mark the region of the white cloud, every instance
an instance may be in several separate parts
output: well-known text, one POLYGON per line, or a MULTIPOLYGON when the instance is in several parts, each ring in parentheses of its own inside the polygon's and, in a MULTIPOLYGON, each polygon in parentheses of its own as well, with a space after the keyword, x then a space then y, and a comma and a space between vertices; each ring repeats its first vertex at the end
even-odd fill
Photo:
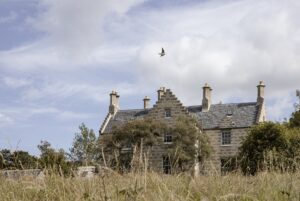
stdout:
POLYGON ((2 79, 3 82, 7 87, 12 88, 18 88, 30 85, 33 82, 30 80, 22 78, 9 77, 5 77, 3 78, 2 79))
POLYGON ((28 107, 13 107, 2 109, 1 108, 0 115, 0 126, 5 126, 14 124, 19 126, 23 126, 27 124, 30 124, 32 118, 52 118, 57 119, 61 121, 84 120, 89 119, 94 117, 94 114, 90 113, 78 112, 69 110, 61 109, 54 107, 31 106, 30 106, 26 106, 28 107))
POLYGON ((76 96, 77 101, 82 100, 94 101, 100 103, 106 101, 110 90, 116 89, 116 90, 121 92, 124 95, 128 95, 133 94, 136 90, 137 86, 133 86, 130 84, 125 82, 111 83, 105 83, 102 85, 94 85, 86 83, 76 83, 78 84, 64 82, 54 80, 56 81, 45 82, 38 85, 34 85, 22 91, 22 99, 28 101, 32 101, 45 100, 49 102, 53 101, 58 103, 60 101, 65 100, 72 99, 76 96))
POLYGON ((9 23, 13 21, 17 18, 17 14, 15 12, 11 11, 8 16, 6 16, 0 17, 0 24, 5 24, 9 23))
MULTIPOLYGON (((267 86, 266 100, 278 100, 278 104, 287 104, 280 101, 281 97, 275 94, 289 94, 300 86, 300 60, 298 56, 300 48, 299 38, 300 28, 300 13, 295 11, 300 10, 300 3, 296 1, 273 1, 234 1, 217 5, 208 3, 203 7, 194 6, 185 10, 175 9, 154 11, 144 19, 148 26, 160 31, 153 31, 151 39, 146 41, 140 49, 137 64, 141 82, 149 86, 164 84, 176 91, 185 104, 201 104, 201 88, 206 81, 213 87, 213 99, 216 103, 222 100, 226 102, 239 100, 246 101, 256 101, 256 86, 259 80, 264 80, 267 86), (157 54, 161 47, 165 47, 167 56, 160 58, 157 54)), ((276 113, 280 115, 287 111, 287 107, 292 108, 293 104, 281 107, 281 112, 276 113)))
MULTIPOLYGON (((30 44, 8 51, 0 52, 0 64, 10 72, 21 71, 45 74, 55 71, 77 77, 84 68, 88 72, 99 74, 99 83, 95 78, 90 82, 82 80, 75 81, 59 80, 53 74, 49 75, 49 81, 42 81, 29 86, 22 91, 23 100, 32 101, 51 99, 57 102, 73 96, 79 100, 86 99, 101 102, 106 101, 108 92, 112 89, 116 89, 122 94, 135 95, 152 91, 163 85, 172 89, 185 105, 201 104, 202 85, 207 81, 213 88, 213 102, 250 101, 256 101, 256 85, 260 79, 266 82, 266 99, 270 102, 283 103, 277 94, 289 94, 300 86, 299 76, 300 72, 300 39, 299 35, 300 31, 300 3, 294 0, 288 1, 267 0, 261 1, 246 0, 240 1, 212 1, 180 7, 164 7, 160 9, 147 10, 141 6, 142 0, 110 1, 89 0, 83 3, 78 0, 42 0, 41 4, 40 13, 34 18, 27 20, 35 29, 46 33, 44 37, 30 44), (131 72, 134 77, 124 76, 105 76, 106 71, 125 72, 131 72), (161 58, 157 55, 161 47, 165 48, 166 56, 161 58)), ((283 113, 287 108, 281 107, 283 113)))
POLYGON ((3 113, 0 113, 0 127, 11 125, 13 122, 14 124, 14 120, 10 117, 3 113))

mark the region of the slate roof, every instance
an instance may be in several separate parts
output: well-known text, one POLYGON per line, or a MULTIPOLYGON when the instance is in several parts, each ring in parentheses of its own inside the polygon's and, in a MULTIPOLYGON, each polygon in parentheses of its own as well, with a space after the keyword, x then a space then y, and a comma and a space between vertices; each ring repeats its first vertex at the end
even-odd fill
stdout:
MULTIPOLYGON (((210 129, 233 128, 244 128, 249 127, 255 124, 257 119, 259 107, 256 102, 251 102, 247 103, 242 103, 220 104, 212 104, 208 112, 202 112, 202 105, 190 106, 186 107, 189 113, 198 118, 201 124, 203 129, 210 129)), ((142 118, 149 113, 150 109, 135 109, 131 110, 120 110, 116 113, 114 117, 110 119, 103 133, 109 133, 114 126, 119 126, 125 123, 130 120, 142 118)))
POLYGON ((199 120, 201 124, 203 129, 231 128, 242 128, 249 127, 255 124, 257 119, 258 111, 259 107, 256 102, 252 102, 248 103, 242 103, 220 104, 212 104, 208 112, 202 112, 202 106, 188 106, 187 108, 190 113, 195 115, 199 120))
POLYGON ((151 109, 133 109, 129 110, 118 110, 114 117, 110 119, 103 133, 110 133, 115 125, 116 127, 120 126, 129 121, 135 119, 143 118, 146 114, 147 115, 150 110, 151 109))

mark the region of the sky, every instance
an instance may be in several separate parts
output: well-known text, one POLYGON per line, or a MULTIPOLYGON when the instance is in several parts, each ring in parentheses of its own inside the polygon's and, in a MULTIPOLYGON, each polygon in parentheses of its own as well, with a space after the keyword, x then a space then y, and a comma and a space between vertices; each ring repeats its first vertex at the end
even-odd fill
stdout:
POLYGON ((0 149, 23 150, 38 155, 37 145, 43 140, 50 142, 54 148, 62 148, 68 151, 81 123, 94 130, 97 135, 101 124, 108 111, 110 91, 115 90, 120 94, 120 109, 136 109, 144 107, 142 100, 147 94, 151 99, 151 105, 155 104, 157 97, 157 89, 162 86, 171 89, 184 105, 200 105, 202 101, 202 86, 207 82, 212 88, 212 103, 252 102, 256 101, 257 91, 256 86, 261 79, 266 84, 265 95, 268 119, 274 121, 282 121, 294 111, 294 104, 299 101, 295 95, 295 91, 300 88, 300 1, 295 0, 115 0, 0 0, 0 149), (162 47, 167 51, 163 58, 158 55, 162 47))

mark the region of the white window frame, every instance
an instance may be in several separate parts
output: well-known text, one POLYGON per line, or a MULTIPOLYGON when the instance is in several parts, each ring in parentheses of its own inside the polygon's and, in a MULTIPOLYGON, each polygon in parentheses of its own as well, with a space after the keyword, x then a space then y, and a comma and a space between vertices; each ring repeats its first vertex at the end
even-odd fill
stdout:
POLYGON ((232 135, 231 130, 222 130, 221 133, 221 146, 231 146, 232 142, 232 135))

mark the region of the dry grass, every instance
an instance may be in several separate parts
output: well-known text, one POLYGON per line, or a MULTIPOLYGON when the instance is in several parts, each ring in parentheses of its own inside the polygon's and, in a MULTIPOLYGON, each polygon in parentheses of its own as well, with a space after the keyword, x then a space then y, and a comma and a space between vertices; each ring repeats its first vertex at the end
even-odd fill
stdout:
POLYGON ((72 178, 64 178, 57 176, 47 176, 43 181, 37 180, 28 180, 24 179, 20 181, 6 180, 0 177, 0 201, 6 201, 10 200, 17 201, 36 201, 53 200, 58 201, 75 200, 97 200, 101 201, 116 200, 169 201, 184 201, 201 200, 205 201, 224 200, 268 200, 272 201, 281 200, 291 200, 300 201, 300 172, 291 174, 287 173, 283 174, 275 173, 261 173, 256 176, 246 177, 239 174, 235 174, 224 176, 201 176, 195 179, 185 174, 174 176, 166 175, 162 175, 154 173, 148 173, 147 175, 139 174, 133 174, 121 175, 114 173, 103 176, 98 176, 92 179, 72 178))

